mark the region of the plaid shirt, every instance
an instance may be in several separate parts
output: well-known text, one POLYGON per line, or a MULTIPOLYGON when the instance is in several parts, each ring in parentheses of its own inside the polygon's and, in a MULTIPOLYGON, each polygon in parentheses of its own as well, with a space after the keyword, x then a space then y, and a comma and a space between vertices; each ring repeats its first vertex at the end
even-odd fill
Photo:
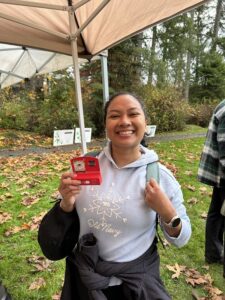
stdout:
POLYGON ((198 172, 198 180, 206 184, 213 186, 221 187, 225 187, 225 100, 223 100, 215 109, 212 116, 210 121, 205 143, 201 156, 198 172))

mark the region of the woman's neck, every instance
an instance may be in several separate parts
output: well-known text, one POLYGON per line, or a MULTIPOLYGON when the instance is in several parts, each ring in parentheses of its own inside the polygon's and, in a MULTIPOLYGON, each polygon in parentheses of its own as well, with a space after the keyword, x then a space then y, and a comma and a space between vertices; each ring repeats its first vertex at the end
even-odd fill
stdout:
POLYGON ((135 148, 130 149, 120 148, 116 148, 111 145, 111 155, 113 159, 118 167, 122 167, 137 160, 141 157, 141 153, 139 145, 135 148))

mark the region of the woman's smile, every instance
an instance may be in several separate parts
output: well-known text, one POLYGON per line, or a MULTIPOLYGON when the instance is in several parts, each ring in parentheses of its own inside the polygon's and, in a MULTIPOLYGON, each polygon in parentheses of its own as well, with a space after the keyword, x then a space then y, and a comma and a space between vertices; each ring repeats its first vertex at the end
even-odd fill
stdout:
POLYGON ((133 135, 134 134, 134 130, 120 130, 122 131, 117 131, 117 134, 123 137, 127 137, 133 135))

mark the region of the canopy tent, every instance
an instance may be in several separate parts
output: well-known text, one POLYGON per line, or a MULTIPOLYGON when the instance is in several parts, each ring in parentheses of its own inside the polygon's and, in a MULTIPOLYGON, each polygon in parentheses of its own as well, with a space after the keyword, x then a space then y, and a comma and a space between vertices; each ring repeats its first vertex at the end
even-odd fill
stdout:
MULTIPOLYGON (((7 44, 0 44, 0 89, 9 86, 16 84, 23 80, 30 79, 37 75, 49 73, 65 69, 73 65, 73 61, 72 56, 57 53, 44 50, 35 49, 22 46, 13 45, 7 44)), ((108 89, 107 83, 108 73, 107 69, 105 67, 105 58, 107 60, 107 52, 105 51, 100 54, 91 58, 93 60, 101 59, 103 82, 103 92, 108 89)), ((79 64, 81 65, 90 61, 83 58, 79 58, 79 64)), ((108 97, 106 95, 102 98, 106 99, 108 97)))
POLYGON ((51 51, 72 55, 74 68, 76 97, 78 109, 81 133, 82 147, 83 152, 86 153, 86 147, 84 125, 82 100, 80 82, 80 77, 78 65, 78 56, 83 57, 91 57, 109 48, 123 40, 136 34, 151 26, 155 25, 204 3, 208 2, 208 0, 137 0, 63 0, 48 0, 48 3, 44 0, 0 0, 0 42, 4 43, 21 45, 51 51))
POLYGON ((0 88, 4 88, 10 86, 19 82, 26 79, 30 79, 39 74, 44 74, 67 68, 73 64, 72 56, 65 55, 52 52, 29 48, 20 46, 4 44, 0 44, 0 88))

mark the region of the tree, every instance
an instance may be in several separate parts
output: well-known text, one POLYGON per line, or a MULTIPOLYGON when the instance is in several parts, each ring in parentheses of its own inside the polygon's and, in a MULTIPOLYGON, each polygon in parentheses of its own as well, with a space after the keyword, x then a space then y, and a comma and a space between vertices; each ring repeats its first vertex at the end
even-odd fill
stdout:
POLYGON ((146 49, 144 46, 145 42, 145 38, 143 34, 138 35, 129 39, 110 49, 109 50, 108 62, 109 68, 109 84, 113 91, 127 90, 131 92, 136 90, 136 87, 140 86, 143 82, 143 78, 145 73, 144 70, 146 67, 145 65, 146 49))
POLYGON ((199 80, 196 84, 192 86, 190 96, 195 100, 197 99, 202 101, 203 100, 208 99, 206 100, 215 99, 221 100, 225 98, 225 63, 224 59, 222 55, 215 52, 210 52, 202 56, 201 59, 199 68, 198 73, 199 71, 199 80))

